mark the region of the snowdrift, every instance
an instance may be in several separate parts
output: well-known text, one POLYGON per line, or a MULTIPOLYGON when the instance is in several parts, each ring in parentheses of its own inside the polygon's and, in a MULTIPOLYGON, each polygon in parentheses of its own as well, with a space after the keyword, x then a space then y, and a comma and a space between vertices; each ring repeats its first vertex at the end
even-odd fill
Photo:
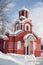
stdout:
POLYGON ((10 65, 8 64, 13 65, 35 65, 35 63, 36 59, 34 55, 22 55, 9 53, 5 54, 1 52, 0 53, 0 65, 10 65))

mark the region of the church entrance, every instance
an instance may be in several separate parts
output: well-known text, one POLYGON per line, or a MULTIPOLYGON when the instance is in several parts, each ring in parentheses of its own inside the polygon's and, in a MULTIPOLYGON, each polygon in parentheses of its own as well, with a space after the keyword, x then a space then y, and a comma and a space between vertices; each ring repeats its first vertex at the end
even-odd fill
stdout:
POLYGON ((31 54, 30 53, 30 50, 29 52, 30 48, 30 44, 31 43, 27 42, 27 40, 25 40, 24 50, 24 54, 27 55, 31 54))
POLYGON ((28 47, 24 47, 24 53, 25 55, 29 55, 29 47, 27 46, 28 47))
POLYGON ((24 47, 24 54, 27 55, 33 54, 34 50, 33 51, 34 47, 33 49, 34 46, 33 45, 35 40, 34 36, 30 35, 26 35, 29 37, 25 38, 24 42, 25 40, 24 47))

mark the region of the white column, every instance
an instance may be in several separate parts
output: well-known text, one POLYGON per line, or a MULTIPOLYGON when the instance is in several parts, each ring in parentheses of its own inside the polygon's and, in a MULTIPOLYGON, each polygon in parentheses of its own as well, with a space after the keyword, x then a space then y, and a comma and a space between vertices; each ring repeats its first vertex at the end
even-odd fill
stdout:
POLYGON ((27 55, 27 49, 28 43, 26 39, 25 41, 25 45, 24 43, 25 49, 25 55, 27 55))
POLYGON ((37 42, 33 41, 33 55, 34 53, 34 52, 36 48, 36 43, 37 42))
POLYGON ((17 44, 17 48, 18 50, 21 49, 21 41, 18 41, 17 44))
POLYGON ((4 40, 3 50, 5 47, 5 42, 4 40))
POLYGON ((28 54, 30 54, 30 40, 28 43, 28 54))
POLYGON ((27 47, 25 47, 25 55, 27 55, 27 47))

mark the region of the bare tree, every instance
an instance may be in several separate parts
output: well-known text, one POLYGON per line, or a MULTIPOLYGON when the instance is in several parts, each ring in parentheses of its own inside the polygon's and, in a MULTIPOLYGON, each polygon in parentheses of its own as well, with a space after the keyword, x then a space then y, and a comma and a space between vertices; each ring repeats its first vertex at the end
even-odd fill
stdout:
POLYGON ((11 4, 11 0, 0 0, 0 35, 1 33, 2 35, 5 30, 5 25, 7 22, 8 21, 7 16, 4 10, 4 7, 5 9, 10 2, 11 4))

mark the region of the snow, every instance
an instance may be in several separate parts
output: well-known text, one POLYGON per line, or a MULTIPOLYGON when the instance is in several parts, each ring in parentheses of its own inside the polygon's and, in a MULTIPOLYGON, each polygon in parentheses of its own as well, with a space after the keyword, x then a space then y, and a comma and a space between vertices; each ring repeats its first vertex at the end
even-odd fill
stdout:
POLYGON ((31 23, 30 19, 31 21, 32 19, 31 18, 27 18, 22 21, 24 22, 30 22, 31 23))
POLYGON ((4 34, 9 33, 9 35, 13 35, 14 36, 21 32, 22 32, 22 30, 12 31, 9 29, 7 29, 4 34))
POLYGON ((20 16, 20 18, 27 18, 24 16, 20 16))
POLYGON ((21 23, 23 22, 19 19, 17 19, 15 23, 17 22, 21 23))
POLYGON ((24 36, 24 40, 28 38, 29 36, 33 36, 35 38, 33 34, 27 34, 24 36))
POLYGON ((0 38, 4 39, 4 40, 9 38, 5 35, 0 35, 0 38))
POLYGON ((16 35, 21 32, 22 32, 22 30, 18 30, 14 32, 14 35, 16 35))
POLYGON ((15 63, 11 57, 4 54, 0 52, 0 65, 10 65, 8 64, 13 65, 17 65, 19 64, 15 63))
POLYGON ((21 21, 20 19, 17 19, 16 22, 23 23, 27 22, 31 23, 32 19, 30 18, 25 18, 25 19, 21 21))
POLYGON ((14 54, 10 53, 4 54, 1 52, 0 53, 0 65, 10 65, 8 64, 13 65, 35 65, 35 60, 36 60, 34 55, 24 55, 14 54))
POLYGON ((38 65, 43 65, 43 59, 40 64, 38 65))

